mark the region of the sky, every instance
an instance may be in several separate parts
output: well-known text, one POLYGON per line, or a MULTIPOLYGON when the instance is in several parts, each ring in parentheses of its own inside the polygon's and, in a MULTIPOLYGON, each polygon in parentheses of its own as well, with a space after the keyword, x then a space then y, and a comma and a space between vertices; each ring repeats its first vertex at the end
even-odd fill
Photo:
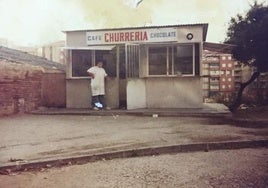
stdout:
MULTIPOLYGON (((249 9, 254 0, 161 0, 70 0, 0 0, 0 39, 7 39, 18 45, 27 46, 37 46, 44 45, 61 40, 65 40, 65 34, 61 31, 72 30, 94 29, 107 28, 147 26, 182 24, 209 23, 207 38, 207 42, 223 42, 225 38, 230 19, 238 14, 244 15, 249 9)), ((267 0, 258 0, 256 1, 267 5, 267 0)))

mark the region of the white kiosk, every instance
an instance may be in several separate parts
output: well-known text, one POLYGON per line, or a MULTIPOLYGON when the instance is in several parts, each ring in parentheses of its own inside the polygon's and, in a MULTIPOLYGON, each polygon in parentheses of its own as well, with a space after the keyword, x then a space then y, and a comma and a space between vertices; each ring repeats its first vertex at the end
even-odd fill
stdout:
POLYGON ((96 59, 101 58, 105 60, 104 67, 110 78, 106 84, 106 100, 108 105, 113 108, 124 108, 128 109, 147 108, 198 108, 202 107, 203 100, 202 96, 201 61, 203 43, 206 39, 208 24, 191 24, 187 25, 180 25, 145 27, 121 28, 90 30, 65 31, 66 35, 67 74, 66 79, 66 88, 67 108, 89 108, 91 103, 90 79, 86 73, 87 69, 95 64, 96 59))

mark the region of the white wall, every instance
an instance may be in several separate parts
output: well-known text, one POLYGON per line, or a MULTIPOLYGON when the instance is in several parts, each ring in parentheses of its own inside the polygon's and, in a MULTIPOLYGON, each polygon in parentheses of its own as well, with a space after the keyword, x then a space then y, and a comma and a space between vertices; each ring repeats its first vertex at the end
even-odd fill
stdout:
POLYGON ((128 79, 127 82, 127 109, 133 109, 142 108, 146 108, 146 89, 145 80, 143 79, 128 79))
POLYGON ((201 81, 200 77, 174 77, 166 78, 156 78, 134 79, 129 79, 127 83, 127 109, 148 108, 201 108, 203 103, 202 92, 202 88, 201 81))
POLYGON ((147 107, 150 108, 198 108, 202 107, 203 100, 202 95, 202 86, 201 82, 200 77, 175 77, 173 78, 148 78, 146 82, 146 93, 147 107))

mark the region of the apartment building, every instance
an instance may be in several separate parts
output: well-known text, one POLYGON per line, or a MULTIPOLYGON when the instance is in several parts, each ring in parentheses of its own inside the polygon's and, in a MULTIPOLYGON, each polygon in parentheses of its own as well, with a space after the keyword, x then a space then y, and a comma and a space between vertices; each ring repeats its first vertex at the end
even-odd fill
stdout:
POLYGON ((37 55, 45 58, 49 60, 63 64, 66 64, 66 59, 63 47, 65 46, 65 41, 58 41, 56 42, 51 43, 38 47, 37 50, 37 55))
MULTIPOLYGON (((203 93, 204 99, 220 98, 226 101, 239 90, 240 84, 248 81, 252 75, 254 71, 254 67, 245 66, 234 59, 231 52, 232 45, 205 42, 202 60, 203 89, 203 93)), ((244 102, 252 102, 256 103, 268 104, 268 73, 261 73, 261 75, 252 83, 245 88, 243 95, 244 102)))
POLYGON ((218 97, 222 97, 227 101, 231 95, 235 92, 238 85, 237 83, 241 81, 242 72, 241 67, 233 58, 231 52, 231 48, 232 46, 224 44, 210 43, 204 43, 204 50, 202 60, 202 64, 203 86, 203 94, 204 98, 218 97))

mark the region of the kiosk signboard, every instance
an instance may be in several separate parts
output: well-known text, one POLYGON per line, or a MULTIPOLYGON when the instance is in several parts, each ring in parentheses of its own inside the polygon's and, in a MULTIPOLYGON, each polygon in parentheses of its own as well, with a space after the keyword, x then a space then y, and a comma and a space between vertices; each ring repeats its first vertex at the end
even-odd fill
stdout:
POLYGON ((177 41, 178 38, 177 33, 177 29, 175 28, 159 28, 157 29, 147 29, 125 30, 121 30, 99 31, 86 32, 86 37, 87 45, 92 45, 111 44, 134 43, 145 43, 162 42, 166 42, 177 41))

